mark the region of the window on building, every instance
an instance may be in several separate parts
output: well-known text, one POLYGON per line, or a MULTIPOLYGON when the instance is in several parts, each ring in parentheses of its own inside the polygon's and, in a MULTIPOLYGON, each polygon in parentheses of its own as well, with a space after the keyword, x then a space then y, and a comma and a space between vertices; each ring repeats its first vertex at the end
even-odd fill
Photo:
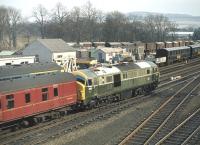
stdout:
POLYGON ((31 100, 31 98, 30 93, 26 93, 28 94, 25 94, 25 103, 29 103, 31 100))
POLYGON ((10 109, 14 108, 14 95, 12 94, 10 95, 6 95, 7 103, 7 109, 10 109))
POLYGON ((11 63, 7 63, 4 65, 11 65, 11 63))
POLYGON ((48 88, 42 88, 42 101, 44 101, 48 100, 48 88))
POLYGON ((35 55, 35 62, 39 62, 39 55, 35 55))
POLYGON ((54 88, 54 96, 57 97, 58 95, 58 88, 54 88))
POLYGON ((58 55, 57 58, 62 58, 62 55, 58 55))

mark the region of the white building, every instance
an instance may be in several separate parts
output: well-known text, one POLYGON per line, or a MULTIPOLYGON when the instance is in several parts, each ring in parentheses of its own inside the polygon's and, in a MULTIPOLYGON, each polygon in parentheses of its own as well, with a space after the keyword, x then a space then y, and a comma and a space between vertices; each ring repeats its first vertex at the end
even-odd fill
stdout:
POLYGON ((66 42, 61 39, 38 39, 29 45, 23 50, 23 54, 26 55, 35 55, 38 60, 43 63, 46 62, 55 62, 60 65, 64 67, 65 67, 66 71, 70 72, 73 71, 74 68, 76 68, 76 51, 73 47, 69 46, 66 42))
POLYGON ((123 49, 121 48, 114 48, 102 47, 101 49, 101 47, 97 49, 96 52, 96 56, 92 56, 94 57, 100 62, 112 62, 113 59, 116 55, 121 54, 123 53, 123 49))
POLYGON ((15 65, 26 64, 35 63, 35 56, 27 56, 13 55, 3 55, 5 56, 0 56, 0 66, 11 65, 15 65))

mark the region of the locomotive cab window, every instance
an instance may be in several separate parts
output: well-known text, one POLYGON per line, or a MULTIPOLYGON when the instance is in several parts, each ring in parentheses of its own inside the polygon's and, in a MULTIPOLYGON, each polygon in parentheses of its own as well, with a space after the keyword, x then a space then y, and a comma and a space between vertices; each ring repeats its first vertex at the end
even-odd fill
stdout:
POLYGON ((92 79, 88 79, 87 84, 87 86, 92 86, 92 79))
POLYGON ((150 70, 147 70, 147 74, 150 74, 150 70))
POLYGON ((48 100, 48 88, 42 88, 42 101, 44 101, 48 100))
POLYGON ((81 83, 84 85, 85 85, 85 79, 83 77, 79 76, 78 76, 76 77, 76 81, 77 81, 81 83))
POLYGON ((7 109, 10 109, 14 108, 14 95, 12 94, 10 95, 6 95, 7 103, 7 109))
POLYGON ((25 94, 25 102, 28 103, 31 101, 31 100, 30 96, 31 98, 30 93, 26 93, 28 94, 25 94))

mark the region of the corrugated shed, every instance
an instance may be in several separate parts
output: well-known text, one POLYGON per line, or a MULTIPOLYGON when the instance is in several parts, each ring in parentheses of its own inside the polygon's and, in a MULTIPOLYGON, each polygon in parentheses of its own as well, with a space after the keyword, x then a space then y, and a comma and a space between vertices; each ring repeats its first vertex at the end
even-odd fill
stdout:
POLYGON ((4 50, 0 52, 0 56, 7 56, 5 55, 9 56, 7 55, 12 55, 17 51, 12 51, 4 50))
POLYGON ((37 39, 39 40, 35 40, 37 41, 43 45, 47 48, 52 52, 72 52, 76 51, 73 47, 69 46, 66 42, 61 39, 37 39))

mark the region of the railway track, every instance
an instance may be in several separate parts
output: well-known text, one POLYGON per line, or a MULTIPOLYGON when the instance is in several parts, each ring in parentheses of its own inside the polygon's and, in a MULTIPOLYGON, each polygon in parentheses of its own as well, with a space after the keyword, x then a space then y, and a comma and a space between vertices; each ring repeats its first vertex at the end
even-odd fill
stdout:
POLYGON ((166 82, 172 79, 170 78, 173 77, 180 76, 181 77, 187 75, 191 73, 191 74, 195 72, 198 72, 200 67, 200 64, 195 64, 197 65, 193 65, 189 67, 181 69, 182 70, 175 70, 173 71, 172 69, 170 73, 164 74, 161 73, 161 76, 160 81, 162 82, 166 82))
MULTIPOLYGON (((195 134, 199 133, 200 129, 200 109, 199 107, 197 111, 196 111, 190 116, 186 119, 179 125, 175 128, 173 130, 157 143, 155 144, 158 145, 164 144, 167 145, 179 145, 194 144, 198 144, 192 138, 195 134)), ((198 138, 199 140, 200 138, 200 137, 198 138)))
POLYGON ((195 58, 197 59, 191 59, 187 64, 184 62, 174 64, 162 67, 159 68, 159 69, 161 73, 166 73, 164 74, 169 73, 173 70, 172 69, 178 70, 176 69, 182 69, 180 68, 187 67, 193 65, 199 64, 200 62, 200 58, 195 58))
MULTIPOLYGON (((25 144, 33 144, 37 143, 38 144, 54 138, 57 136, 60 136, 60 134, 65 134, 71 132, 84 126, 84 125, 88 125, 103 118, 110 117, 116 113, 123 110, 133 106, 134 104, 142 102, 147 101, 148 98, 151 98, 161 91, 167 90, 170 86, 174 88, 175 89, 174 91, 179 88, 183 85, 187 83, 187 80, 177 83, 176 83, 168 85, 167 84, 165 89, 159 89, 149 96, 140 97, 133 98, 116 103, 96 109, 87 111, 86 112, 82 112, 72 117, 68 118, 69 119, 65 118, 59 120, 55 120, 50 123, 46 124, 42 124, 46 126, 36 126, 32 128, 27 128, 27 130, 19 130, 18 132, 14 132, 0 137, 0 140, 2 144, 15 144, 23 142, 25 144)), ((167 96, 172 95, 173 91, 171 90, 162 94, 166 95, 162 97, 165 99, 165 96, 167 100, 167 96)))
MULTIPOLYGON (((37 134, 43 130, 50 130, 52 133, 51 128, 52 128, 56 126, 61 126, 60 128, 64 130, 54 134, 55 135, 47 135, 47 136, 43 138, 43 141, 36 142, 37 139, 31 139, 33 144, 37 143, 41 143, 44 141, 44 143, 47 139, 51 139, 61 134, 65 133, 70 132, 84 126, 84 124, 89 124, 94 121, 100 119, 105 117, 103 116, 111 116, 113 113, 114 115, 116 111, 112 111, 114 112, 109 115, 101 115, 101 111, 99 112, 94 109, 94 110, 86 112, 81 112, 81 114, 74 115, 74 117, 65 116, 67 117, 65 118, 66 117, 57 120, 53 120, 52 122, 39 125, 29 128, 22 130, 24 131, 14 132, 10 134, 2 135, 0 137, 0 141, 2 141, 2 144, 16 144, 21 142, 22 141, 28 144, 29 144, 28 138, 37 134), (65 122, 70 122, 73 124, 71 125, 70 123, 67 125, 69 126, 64 129, 62 126, 62 123, 67 123, 65 122), (91 117, 89 120, 89 121, 84 122, 85 118, 87 118, 87 116, 91 117), (87 115, 91 113, 92 114, 96 114, 95 117, 93 117, 89 115, 87 115)), ((154 92, 164 91, 163 90, 169 88, 170 86, 174 86, 178 85, 176 81, 179 81, 177 80, 175 81, 173 81, 167 84, 163 84, 162 87, 162 89, 160 88, 154 92)), ((107 106, 108 110, 112 109, 111 105, 107 106)), ((192 75, 194 75, 199 72, 195 72, 197 73, 190 74, 187 79, 192 75)), ((104 110, 104 107, 100 108, 98 109, 100 110, 104 110)), ((179 83, 184 83, 185 80, 181 79, 183 80, 183 81, 179 83)), ((116 105, 117 104, 120 105, 117 103, 116 103, 112 105, 116 105)), ((128 102, 131 100, 125 100, 128 102)), ((42 137, 42 133, 38 135, 41 135, 42 137)), ((41 136, 36 136, 39 138, 41 136)), ((121 106, 124 103, 120 104, 121 106)), ((170 94, 169 92, 168 95, 170 94)))
POLYGON ((197 87, 199 85, 200 77, 198 76, 188 83, 176 93, 171 97, 154 112, 141 124, 130 134, 123 140, 120 143, 120 145, 129 144, 135 144, 139 145, 140 144, 142 145, 149 144, 151 140, 160 130, 167 122, 173 115, 177 110, 191 94, 197 87))
POLYGON ((145 96, 147 97, 141 97, 131 98, 131 99, 116 103, 96 109, 91 112, 90 111, 86 111, 85 116, 81 117, 74 118, 70 120, 65 120, 50 124, 44 127, 38 128, 33 129, 23 133, 19 132, 10 136, 8 134, 7 138, 1 138, 1 144, 22 144, 23 141, 23 144, 42 144, 42 143, 62 134, 65 134, 73 131, 78 129, 83 126, 88 125, 96 121, 109 117, 118 112, 128 108, 132 106, 137 103, 141 103, 142 102, 148 98, 150 99, 153 97, 149 96, 145 96))

